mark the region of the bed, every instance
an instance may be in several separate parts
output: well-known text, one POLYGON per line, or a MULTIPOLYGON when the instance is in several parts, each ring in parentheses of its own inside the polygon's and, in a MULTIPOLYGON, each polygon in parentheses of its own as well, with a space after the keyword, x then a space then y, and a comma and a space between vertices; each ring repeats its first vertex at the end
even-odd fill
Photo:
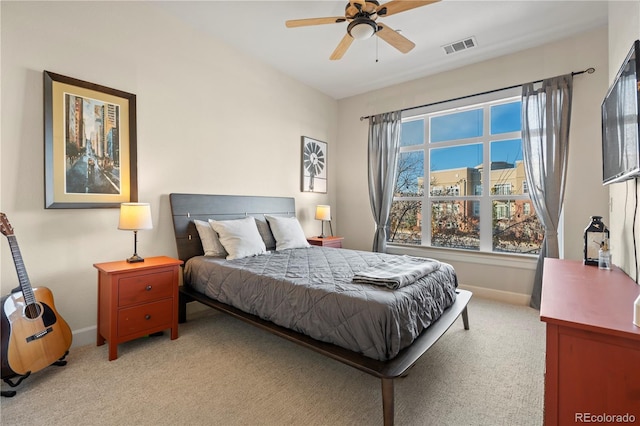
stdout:
POLYGON ((226 221, 236 219, 255 220, 259 227, 266 218, 295 218, 295 200, 289 197, 264 197, 173 193, 170 199, 178 257, 185 262, 180 293, 179 321, 186 322, 186 304, 195 300, 381 379, 384 425, 392 425, 394 421, 394 380, 404 375, 462 314, 464 329, 469 330, 467 307, 472 293, 457 288, 455 272, 450 265, 438 262, 414 283, 393 290, 381 285, 353 283, 352 278, 360 272, 367 271, 383 262, 398 260, 397 256, 353 250, 317 247, 296 248, 229 260, 220 257, 204 256, 203 245, 195 223, 199 221, 226 221))

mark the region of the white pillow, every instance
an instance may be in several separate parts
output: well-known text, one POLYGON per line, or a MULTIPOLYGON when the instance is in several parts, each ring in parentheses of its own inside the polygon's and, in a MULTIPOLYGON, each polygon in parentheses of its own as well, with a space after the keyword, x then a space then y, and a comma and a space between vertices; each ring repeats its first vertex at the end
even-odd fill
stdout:
POLYGON ((253 217, 247 217, 242 219, 221 221, 209 220, 210 225, 217 233, 220 242, 228 254, 226 259, 237 259, 266 253, 266 248, 253 217))
POLYGON ((282 217, 265 215, 276 241, 276 251, 295 248, 305 248, 310 246, 305 236, 301 226, 296 217, 282 217))
POLYGON ((216 233, 207 221, 194 220, 194 222, 200 238, 205 256, 225 256, 228 254, 220 242, 216 233))

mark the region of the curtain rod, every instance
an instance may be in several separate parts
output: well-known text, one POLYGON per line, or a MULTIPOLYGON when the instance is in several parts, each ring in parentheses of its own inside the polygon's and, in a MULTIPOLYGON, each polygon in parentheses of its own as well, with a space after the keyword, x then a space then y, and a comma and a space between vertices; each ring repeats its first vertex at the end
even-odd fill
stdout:
MULTIPOLYGON (((514 85, 512 86, 496 89, 474 94, 446 100, 442 101, 439 101, 427 104, 405 108, 400 110, 402 112, 420 108, 427 107, 447 102, 455 101, 464 99, 476 96, 479 96, 510 89, 522 86, 526 84, 534 84, 539 83, 544 81, 543 79, 532 82, 514 85)), ((585 73, 591 74, 595 72, 595 68, 591 67, 582 71, 572 72, 571 75, 574 76, 579 75, 585 73)), ((364 117, 360 117, 360 121, 370 118, 372 116, 366 116, 364 117)))

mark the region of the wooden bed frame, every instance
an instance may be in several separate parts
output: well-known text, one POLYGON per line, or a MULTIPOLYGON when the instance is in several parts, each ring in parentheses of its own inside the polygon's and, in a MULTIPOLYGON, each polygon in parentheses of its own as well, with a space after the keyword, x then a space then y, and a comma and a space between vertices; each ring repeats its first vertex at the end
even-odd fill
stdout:
MULTIPOLYGON (((384 425, 391 426, 394 422, 394 379, 406 375, 408 371, 423 354, 444 334, 461 314, 465 331, 469 329, 467 305, 472 295, 469 291, 457 289, 456 301, 408 347, 404 349, 393 359, 386 361, 379 361, 329 343, 320 342, 305 335, 274 324, 230 306, 209 298, 182 285, 180 289, 179 318, 180 323, 186 322, 186 303, 193 301, 197 301, 265 330, 381 379, 384 425)), ((276 197, 188 194, 171 193, 170 199, 178 257, 185 262, 193 256, 203 255, 201 243, 193 221, 197 219, 206 221, 210 218, 218 220, 232 219, 251 216, 263 219, 264 214, 295 215, 295 199, 288 197, 276 197)))

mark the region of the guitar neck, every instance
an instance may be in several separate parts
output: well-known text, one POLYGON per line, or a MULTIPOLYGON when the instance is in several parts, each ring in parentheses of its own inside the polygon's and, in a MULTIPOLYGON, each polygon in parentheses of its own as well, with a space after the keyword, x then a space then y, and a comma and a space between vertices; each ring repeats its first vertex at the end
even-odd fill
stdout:
POLYGON ((7 235, 8 240, 15 266, 23 295, 26 304, 31 304, 35 303, 35 297, 30 282, 21 254, 15 235, 7 235))

